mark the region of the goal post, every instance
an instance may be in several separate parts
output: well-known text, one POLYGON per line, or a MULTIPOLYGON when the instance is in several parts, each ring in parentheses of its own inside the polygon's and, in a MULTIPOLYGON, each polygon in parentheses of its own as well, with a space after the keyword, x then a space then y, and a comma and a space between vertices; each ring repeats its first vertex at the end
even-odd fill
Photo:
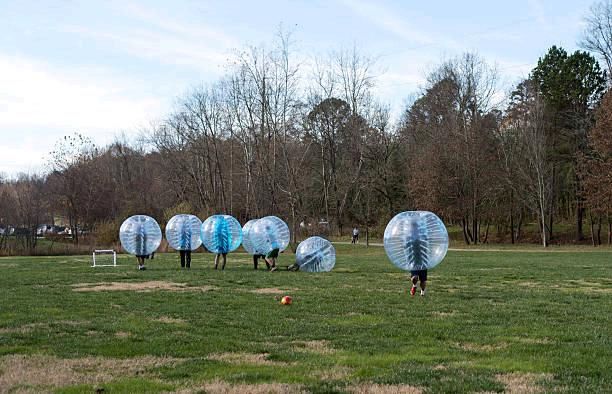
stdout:
POLYGON ((97 250, 97 249, 93 251, 92 256, 92 267, 102 267, 111 266, 116 267, 117 265, 116 256, 116 252, 115 251, 111 249, 103 250, 97 250), (101 259, 104 261, 100 261, 100 256, 98 256, 98 262, 96 262, 96 255, 108 255, 112 255, 112 264, 108 264, 105 260, 107 259, 101 259))

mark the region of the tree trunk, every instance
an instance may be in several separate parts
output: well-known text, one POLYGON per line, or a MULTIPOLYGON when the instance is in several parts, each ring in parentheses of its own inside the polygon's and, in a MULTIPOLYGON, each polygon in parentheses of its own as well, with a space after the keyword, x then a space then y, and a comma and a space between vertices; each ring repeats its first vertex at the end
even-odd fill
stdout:
POLYGON ((488 242, 489 230, 490 226, 490 222, 487 222, 484 238, 482 243, 485 244, 488 242))
POLYGON ((598 218, 597 236, 597 245, 599 246, 602 244, 601 239, 601 234, 602 220, 600 215, 598 218))
POLYGON ((470 245, 471 243, 471 236, 469 233, 469 231, 467 223, 466 218, 462 218, 462 227, 464 238, 466 245, 470 245))
POLYGON ((592 243, 592 246, 596 246, 595 232, 594 229, 594 221, 592 215, 593 214, 589 214, 590 218, 590 227, 592 243))

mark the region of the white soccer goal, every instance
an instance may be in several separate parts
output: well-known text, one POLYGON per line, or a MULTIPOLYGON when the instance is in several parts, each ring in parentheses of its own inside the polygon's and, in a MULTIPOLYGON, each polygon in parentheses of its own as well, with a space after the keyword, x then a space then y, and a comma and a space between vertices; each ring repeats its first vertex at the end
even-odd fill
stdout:
POLYGON ((116 251, 112 250, 94 250, 92 254, 92 258, 93 262, 92 267, 114 266, 115 267, 117 266, 116 255, 116 251), (96 262, 96 255, 102 255, 98 257, 98 262, 96 262), (112 265, 110 259, 112 253, 112 265), (108 257, 101 257, 106 256, 108 257))

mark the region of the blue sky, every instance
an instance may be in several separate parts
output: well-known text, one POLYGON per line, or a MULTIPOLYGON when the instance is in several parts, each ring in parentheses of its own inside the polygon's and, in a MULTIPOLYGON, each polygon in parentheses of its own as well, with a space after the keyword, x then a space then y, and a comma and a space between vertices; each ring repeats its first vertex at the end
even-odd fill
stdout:
POLYGON ((530 70, 547 48, 555 44, 574 51, 583 29, 583 20, 592 2, 585 0, 521 0, 497 2, 477 0, 381 1, 370 0, 220 1, 92 1, 23 1, 0 0, 0 171, 11 176, 19 172, 33 172, 43 168, 46 156, 60 137, 78 131, 91 137, 99 144, 109 143, 119 133, 131 138, 170 111, 176 100, 193 86, 214 81, 226 72, 226 64, 236 50, 250 44, 257 45, 270 43, 281 24, 292 31, 297 55, 305 59, 355 44, 364 52, 378 58, 379 76, 375 94, 398 114, 406 98, 418 91, 427 72, 442 60, 469 51, 475 51, 499 68, 502 89, 507 89, 530 70))

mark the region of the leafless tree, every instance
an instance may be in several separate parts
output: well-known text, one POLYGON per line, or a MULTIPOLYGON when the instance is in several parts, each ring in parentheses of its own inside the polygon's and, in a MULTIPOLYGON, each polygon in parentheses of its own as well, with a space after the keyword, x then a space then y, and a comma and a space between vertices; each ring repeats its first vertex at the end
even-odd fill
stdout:
POLYGON ((579 44, 582 48, 598 55, 606 63, 609 78, 612 77, 612 0, 603 0, 595 3, 591 6, 589 15, 585 18, 586 26, 582 39, 579 44))

